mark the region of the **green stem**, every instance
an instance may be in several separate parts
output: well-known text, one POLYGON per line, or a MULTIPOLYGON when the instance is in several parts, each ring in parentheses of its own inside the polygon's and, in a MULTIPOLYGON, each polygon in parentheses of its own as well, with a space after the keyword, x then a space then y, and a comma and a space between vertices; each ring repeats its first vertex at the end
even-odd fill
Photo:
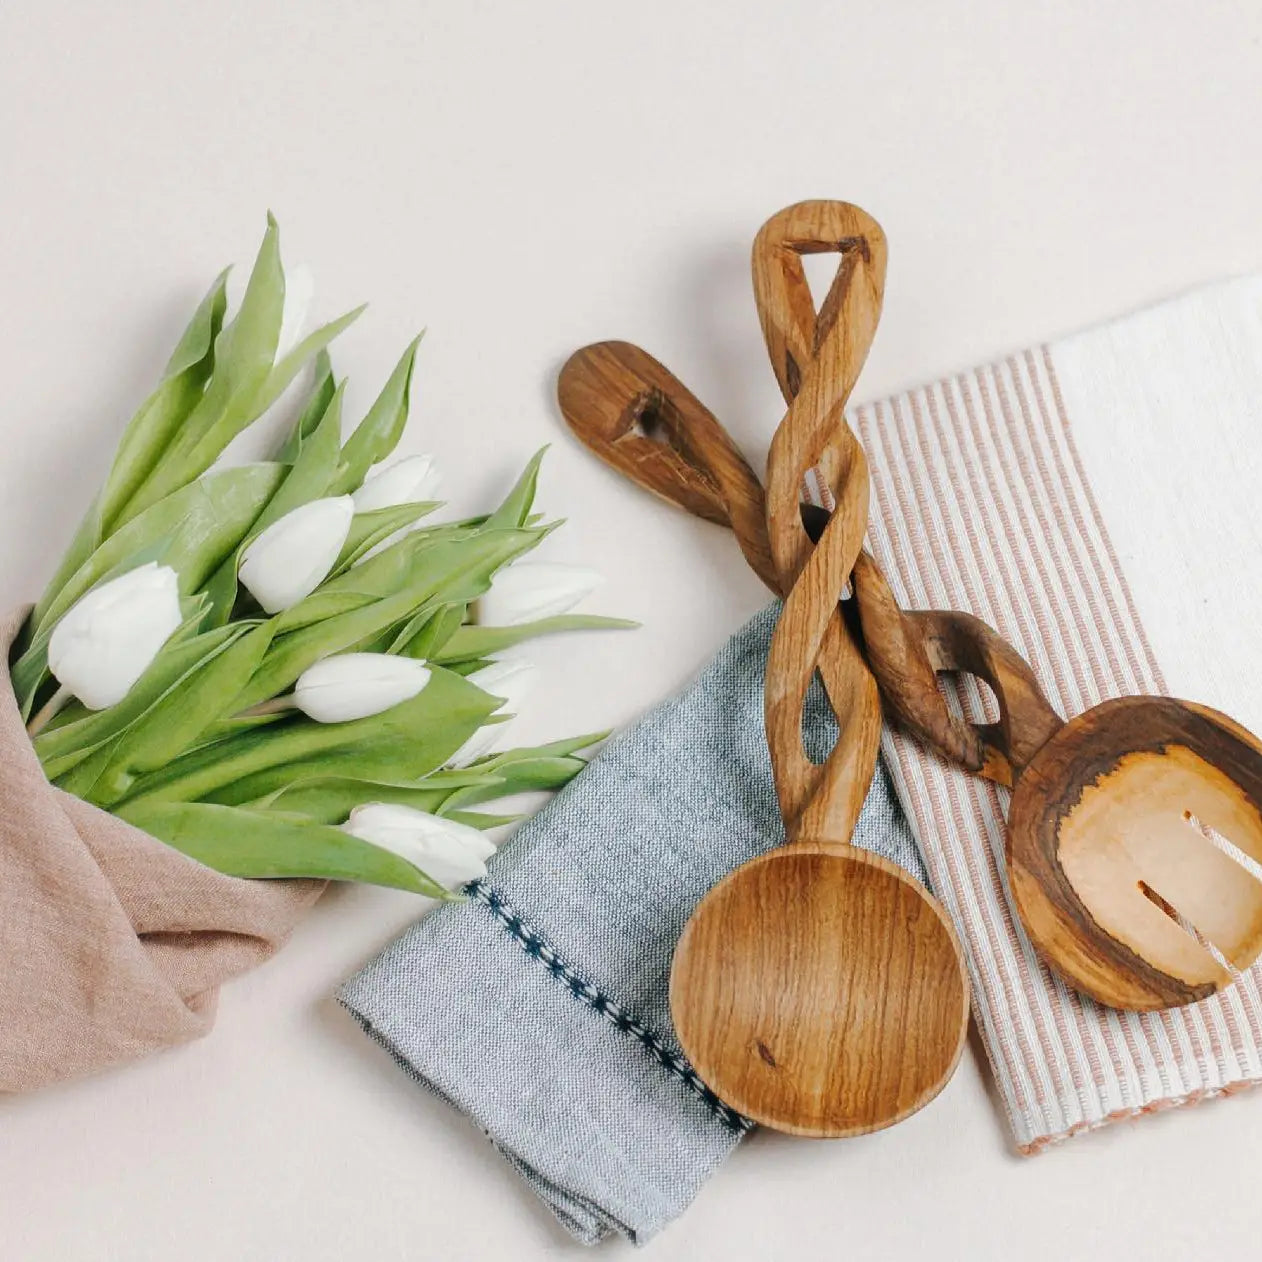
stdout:
POLYGON ((233 716, 233 720, 264 717, 297 709, 297 704, 293 693, 274 697, 269 700, 261 702, 246 709, 233 716))
POLYGON ((73 699, 73 693, 64 685, 59 687, 49 700, 34 716, 27 725, 27 732, 29 737, 33 738, 73 699))

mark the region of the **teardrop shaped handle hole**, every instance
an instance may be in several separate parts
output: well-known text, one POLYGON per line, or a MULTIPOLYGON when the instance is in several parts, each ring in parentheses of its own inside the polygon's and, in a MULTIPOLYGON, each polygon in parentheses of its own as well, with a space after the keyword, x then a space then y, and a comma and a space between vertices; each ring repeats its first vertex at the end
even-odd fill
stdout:
POLYGON ((940 671, 934 676, 938 689, 952 715, 968 723, 981 726, 996 724, 1001 720, 1001 711, 998 699, 992 687, 981 677, 965 671, 940 671))
POLYGON ((815 767, 822 767, 831 755, 838 739, 838 726, 817 673, 813 678, 803 701, 800 717, 800 730, 802 750, 808 761, 815 767))

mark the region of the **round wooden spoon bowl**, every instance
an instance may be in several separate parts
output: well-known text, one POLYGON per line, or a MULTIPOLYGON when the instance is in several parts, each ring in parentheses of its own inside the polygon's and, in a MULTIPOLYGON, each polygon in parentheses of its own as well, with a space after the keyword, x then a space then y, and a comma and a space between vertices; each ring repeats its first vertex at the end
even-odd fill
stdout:
POLYGON ((887 860, 846 844, 805 840, 747 862, 714 887, 691 916, 674 955, 670 989, 672 1017, 685 1052, 704 1081, 729 1105, 757 1122, 804 1137, 838 1138, 871 1132, 900 1121, 930 1101, 949 1080, 964 1046, 969 1007, 959 943, 943 912, 916 881, 887 860))
POLYGON ((1010 808, 1008 866, 1014 898, 1029 936, 1039 953, 1077 988, 1116 1008, 1155 1009, 1202 999, 1232 980, 1230 974, 1210 950, 1174 917, 1182 916, 1237 969, 1247 969, 1262 953, 1262 885, 1239 859, 1262 862, 1262 751, 1254 737, 1228 717, 1207 707, 1160 697, 1128 697, 1104 703, 1066 723, 1042 746, 1020 774, 1010 808))

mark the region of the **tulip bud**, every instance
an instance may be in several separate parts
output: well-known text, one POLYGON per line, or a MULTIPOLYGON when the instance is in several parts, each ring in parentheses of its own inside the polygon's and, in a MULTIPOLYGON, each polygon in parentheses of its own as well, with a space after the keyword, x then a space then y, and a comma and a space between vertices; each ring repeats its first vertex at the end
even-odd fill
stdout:
POLYGON ((487 860, 496 849, 480 831, 467 825, 401 805, 371 803, 355 808, 342 828, 345 832, 398 855, 448 890, 486 875, 487 860))
POLYGON ((500 570, 493 578, 490 588, 479 600, 476 615, 478 623, 489 626, 511 626, 563 614, 575 606, 604 581, 598 572, 585 567, 555 563, 519 563, 500 570))
MULTIPOLYGON (((301 263, 285 269, 285 288, 281 321, 274 360, 278 361, 297 345, 301 338, 314 297, 314 273, 308 264, 301 263)), ((233 268, 228 278, 225 324, 237 317, 250 273, 248 269, 233 268)))
MULTIPOLYGON (((468 675, 467 679, 492 696, 505 698, 498 710, 516 714, 536 685, 540 674, 538 667, 528 662, 516 660, 499 660, 468 675)), ((503 735, 507 722, 481 726, 448 761, 450 765, 459 767, 467 765, 493 748, 503 735)))
POLYGON ((48 667, 60 684, 91 710, 102 710, 123 699, 174 631, 182 624, 177 573, 170 567, 151 562, 90 590, 59 620, 48 642, 48 667))
POLYGON ((416 696, 425 688, 432 674, 421 661, 381 653, 362 652, 343 654, 326 658, 309 667, 299 678, 294 688, 294 704, 309 717, 320 723, 339 723, 375 715, 416 696))
POLYGON ((433 457, 427 454, 403 458, 385 467, 371 471, 361 486, 352 494, 357 514, 409 503, 421 502, 431 498, 441 479, 433 457))
POLYGON ((266 612, 274 614, 289 608, 313 592, 333 568, 348 535, 355 507, 349 495, 314 500, 291 511, 266 528, 244 551, 239 572, 240 580, 266 612))
POLYGON ((297 345, 302 336, 313 300, 315 287, 313 270, 307 264, 302 263, 286 270, 285 289, 281 323, 274 360, 278 361, 297 345))

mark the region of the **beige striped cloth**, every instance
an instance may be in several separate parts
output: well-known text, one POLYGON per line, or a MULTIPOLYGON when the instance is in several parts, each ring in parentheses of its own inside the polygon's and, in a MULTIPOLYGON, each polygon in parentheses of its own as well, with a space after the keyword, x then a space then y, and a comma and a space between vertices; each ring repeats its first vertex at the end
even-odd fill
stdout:
MULTIPOLYGON (((1255 594, 1262 571, 1256 488, 1262 484, 1258 431, 1262 402, 1262 278, 1211 287, 1062 342, 1042 346, 850 413, 872 468, 871 547, 907 608, 965 608, 995 626, 1030 661, 1052 702, 1066 716, 1120 694, 1163 692, 1209 703, 1262 731, 1262 678, 1253 631, 1262 602, 1255 594)), ((1105 1010, 1066 988, 1039 963, 1012 911, 1002 863, 1007 792, 946 766, 900 734, 887 733, 884 753, 938 892, 964 937, 976 1015, 1020 1151, 1027 1153, 1106 1122, 1222 1094, 1262 1080, 1262 1000, 1257 967, 1220 995, 1194 1006, 1150 1015, 1105 1010)), ((975 687, 959 701, 974 718, 986 705, 975 687)))

